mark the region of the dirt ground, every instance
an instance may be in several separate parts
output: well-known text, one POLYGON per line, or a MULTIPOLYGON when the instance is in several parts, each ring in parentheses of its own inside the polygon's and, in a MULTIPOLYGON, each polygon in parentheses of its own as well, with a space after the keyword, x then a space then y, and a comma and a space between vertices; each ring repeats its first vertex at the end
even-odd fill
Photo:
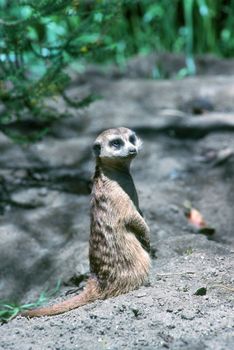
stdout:
POLYGON ((52 132, 41 141, 29 146, 19 147, 0 133, 0 186, 1 190, 0 213, 0 299, 22 303, 36 300, 41 292, 54 287, 61 279, 61 290, 47 302, 52 304, 73 294, 84 285, 84 279, 88 272, 89 196, 94 163, 91 151, 92 142, 101 130, 115 126, 124 126, 134 129, 143 140, 143 149, 132 165, 132 173, 138 190, 141 209, 150 228, 153 254, 150 284, 128 294, 103 301, 99 301, 62 315, 29 320, 19 316, 0 327, 0 350, 42 350, 46 349, 67 350, 171 349, 175 350, 188 349, 232 350, 234 342, 233 292, 234 284, 234 114, 234 79, 228 62, 214 63, 216 73, 223 69, 223 75, 214 74, 210 66, 207 75, 181 80, 151 80, 147 75, 150 70, 151 57, 147 64, 137 60, 130 62, 129 71, 120 74, 114 69, 107 72, 91 67, 83 76, 75 76, 67 94, 73 98, 90 93, 98 94, 101 98, 82 111, 78 112, 69 107, 59 98, 53 102, 60 111, 66 111, 74 115, 53 127, 52 132), (184 204, 188 202, 202 213, 209 227, 216 231, 211 235, 200 233, 186 218, 184 204))

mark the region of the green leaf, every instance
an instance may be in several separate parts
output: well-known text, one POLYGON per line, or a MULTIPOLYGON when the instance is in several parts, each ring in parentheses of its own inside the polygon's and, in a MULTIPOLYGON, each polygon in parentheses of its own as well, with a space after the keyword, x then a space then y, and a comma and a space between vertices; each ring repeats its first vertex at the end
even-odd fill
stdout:
POLYGON ((198 296, 202 296, 206 295, 207 291, 207 288, 206 287, 202 287, 198 289, 197 289, 195 293, 193 294, 198 296))
POLYGON ((103 21, 103 17, 104 17, 103 13, 99 12, 98 12, 94 14, 94 20, 99 23, 101 23, 103 21))

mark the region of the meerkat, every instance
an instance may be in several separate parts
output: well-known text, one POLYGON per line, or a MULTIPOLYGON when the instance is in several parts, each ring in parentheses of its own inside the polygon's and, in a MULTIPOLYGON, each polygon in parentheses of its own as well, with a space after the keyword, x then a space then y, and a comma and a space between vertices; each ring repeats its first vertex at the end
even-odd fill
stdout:
POLYGON ((130 164, 137 154, 141 146, 141 141, 131 129, 120 127, 107 130, 101 133, 94 142, 93 151, 96 158, 96 167, 93 179, 93 184, 91 196, 91 218, 89 248, 90 275, 83 293, 57 304, 50 306, 27 311, 22 315, 29 317, 49 316, 63 313, 99 299, 104 299, 126 293, 138 288, 147 282, 150 266, 150 248, 149 229, 139 209, 138 197, 130 171, 130 164))

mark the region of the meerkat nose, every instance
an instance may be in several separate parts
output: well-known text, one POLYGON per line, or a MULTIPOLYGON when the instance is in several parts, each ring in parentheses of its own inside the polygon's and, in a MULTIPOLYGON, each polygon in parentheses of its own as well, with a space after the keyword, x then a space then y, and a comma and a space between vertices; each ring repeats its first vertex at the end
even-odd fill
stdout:
POLYGON ((129 150, 129 154, 136 154, 137 153, 136 148, 130 148, 129 150))

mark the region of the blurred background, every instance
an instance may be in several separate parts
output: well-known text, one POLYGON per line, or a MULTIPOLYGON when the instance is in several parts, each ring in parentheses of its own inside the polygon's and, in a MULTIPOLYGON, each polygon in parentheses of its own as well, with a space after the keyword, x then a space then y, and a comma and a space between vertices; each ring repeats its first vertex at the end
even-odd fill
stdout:
MULTIPOLYGON (((58 113, 44 106, 44 98, 52 95, 63 94, 70 78, 67 70, 68 66, 78 73, 84 72, 87 64, 96 63, 103 64, 106 70, 109 64, 116 64, 122 71, 126 70, 128 60, 134 56, 146 56, 152 53, 171 53, 184 55, 184 63, 174 72, 175 78, 181 78, 198 73, 195 59, 196 55, 210 54, 229 59, 234 53, 234 0, 140 0, 87 1, 69 0, 24 0, 20 1, 10 0, 0 0, 0 98, 2 102, 0 113, 0 129, 9 136, 19 142, 31 141, 40 138, 47 132, 47 128, 39 128, 40 132, 23 134, 18 132, 19 128, 14 126, 29 118, 33 118, 34 122, 50 122, 58 119, 58 113)), ((155 61, 147 73, 149 78, 154 79, 169 78, 167 72, 163 71, 160 63, 155 61)), ((78 100, 77 109, 91 103, 95 96, 86 96, 85 100, 78 100)))

